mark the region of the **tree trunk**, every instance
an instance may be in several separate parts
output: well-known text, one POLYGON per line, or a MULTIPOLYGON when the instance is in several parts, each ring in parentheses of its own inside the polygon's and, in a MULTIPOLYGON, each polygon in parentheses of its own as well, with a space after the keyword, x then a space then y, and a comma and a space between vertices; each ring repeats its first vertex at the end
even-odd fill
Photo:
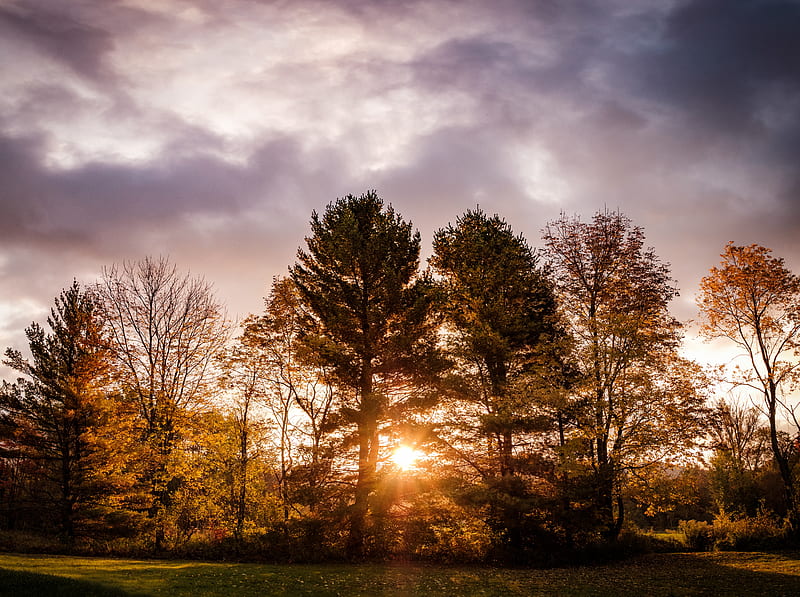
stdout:
MULTIPOLYGON (((622 522, 614 517, 614 466, 612 460, 608 457, 606 441, 598 437, 597 447, 596 493, 595 497, 601 535, 604 539, 613 540, 617 538, 622 522)), ((620 509, 620 517, 622 512, 620 509)))
POLYGON ((511 475, 515 473, 513 462, 513 454, 512 450, 513 446, 512 435, 511 431, 506 430, 501 434, 500 445, 500 458, 501 456, 500 471, 502 476, 511 475))
POLYGON ((774 459, 778 467, 782 481, 787 510, 787 516, 789 521, 791 534, 795 537, 800 536, 800 513, 797 508, 794 485, 794 477, 791 464, 781 448, 779 443, 776 417, 777 405, 777 388, 774 382, 769 382, 767 398, 769 409, 770 441, 774 459))
POLYGON ((562 515, 564 522, 565 540, 567 547, 572 548, 574 544, 571 515, 572 510, 570 497, 571 495, 569 486, 570 482, 568 473, 566 469, 566 458, 565 449, 566 443, 564 421, 564 414, 559 410, 557 417, 559 444, 559 464, 561 465, 560 480, 561 486, 560 495, 562 511, 562 515))
POLYGON ((358 471, 354 500, 350 516, 350 527, 347 548, 348 553, 351 557, 360 558, 366 554, 366 529, 369 510, 369 499, 374 487, 374 480, 377 466, 378 448, 378 433, 377 428, 378 406, 373 392, 372 371, 369 361, 362 370, 361 383, 361 406, 358 423, 359 450, 358 471))
POLYGON ((349 555, 356 558, 364 556, 366 551, 366 528, 369 509, 369 499, 374 487, 374 479, 376 468, 378 438, 374 423, 359 426, 359 466, 354 503, 351 510, 350 523, 350 530, 347 547, 349 555))
POLYGON ((71 455, 68 450, 64 450, 61 462, 61 487, 60 512, 61 524, 64 542, 70 545, 74 542, 75 537, 74 520, 74 499, 72 487, 72 478, 70 465, 72 461, 71 455))

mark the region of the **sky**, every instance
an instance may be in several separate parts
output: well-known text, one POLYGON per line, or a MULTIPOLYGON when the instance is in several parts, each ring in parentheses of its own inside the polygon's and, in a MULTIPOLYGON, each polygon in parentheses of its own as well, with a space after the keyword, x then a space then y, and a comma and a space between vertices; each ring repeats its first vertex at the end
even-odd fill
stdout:
POLYGON ((233 319, 261 310, 273 276, 286 274, 307 234, 312 210, 320 212, 336 198, 373 189, 419 230, 426 258, 434 233, 474 206, 502 216, 535 247, 541 246, 541 229, 561 213, 589 218, 601 209, 619 210, 644 229, 648 245, 671 267, 681 293, 672 310, 684 322, 697 317, 693 295, 727 242, 765 244, 800 274, 800 3, 796 0, 285 0, 0 0, 0 347, 25 347, 24 328, 34 320, 43 322, 55 296, 75 278, 87 285, 98 279, 104 266, 151 256, 167 256, 182 270, 210 281, 233 319))

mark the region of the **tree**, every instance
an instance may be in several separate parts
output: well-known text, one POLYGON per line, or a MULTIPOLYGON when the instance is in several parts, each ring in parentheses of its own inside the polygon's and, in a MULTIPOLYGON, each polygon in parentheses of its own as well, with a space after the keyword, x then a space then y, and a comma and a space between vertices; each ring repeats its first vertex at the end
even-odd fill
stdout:
POLYGON ((181 427, 195 408, 203 402, 211 379, 212 362, 227 342, 228 328, 221 304, 215 299, 210 285, 200 278, 179 275, 176 267, 163 258, 155 259, 148 257, 141 261, 126 263, 106 269, 98 288, 102 301, 112 349, 116 364, 117 381, 124 397, 135 406, 142 427, 141 432, 149 450, 149 482, 152 501, 149 513, 156 522, 155 546, 158 551, 163 547, 165 527, 161 518, 180 479, 170 472, 171 457, 181 435, 181 427))
POLYGON ((644 232, 619 213, 600 211, 589 224, 565 215, 545 227, 544 235, 560 301, 574 341, 574 356, 584 382, 575 388, 568 410, 594 477, 596 507, 603 536, 615 538, 622 526, 624 512, 621 490, 625 470, 655 462, 663 458, 672 450, 684 447, 694 439, 704 397, 697 391, 702 377, 696 365, 677 357, 680 325, 669 315, 668 304, 677 293, 666 264, 661 263, 652 249, 644 249, 644 232))
MULTIPOLYGON (((251 499, 249 486, 256 481, 248 472, 251 465, 272 467, 265 478, 270 482, 275 504, 279 505, 281 517, 279 523, 285 539, 290 538, 291 521, 300 517, 315 518, 331 481, 330 420, 334 414, 336 396, 325 368, 317 365, 314 355, 305 349, 300 337, 302 313, 296 288, 291 279, 275 277, 262 315, 249 315, 243 323, 243 333, 226 353, 223 363, 223 382, 231 409, 230 419, 237 431, 237 453, 226 457, 234 469, 230 480, 235 487, 236 537, 240 537, 251 499), (274 456, 266 464, 262 453, 267 445, 274 456)), ((304 530, 314 525, 300 525, 304 530)))
POLYGON ((506 475, 515 473, 514 452, 516 435, 542 424, 533 411, 531 398, 519 382, 524 374, 530 372, 536 359, 544 356, 545 352, 561 336, 553 288, 524 238, 514 234, 509 225, 497 215, 489 217, 479 209, 460 216, 455 225, 437 231, 434 237, 434 254, 430 261, 432 268, 441 276, 446 298, 444 302, 446 317, 455 334, 457 349, 464 361, 474 365, 480 384, 478 400, 485 410, 482 423, 483 433, 494 438, 499 461, 494 474, 506 475))
POLYGON ((764 440, 768 441, 760 411, 756 407, 746 406, 735 400, 728 401, 721 399, 713 406, 709 429, 714 449, 726 453, 737 471, 747 471, 754 473, 764 466, 764 461, 768 450, 764 440))
POLYGON ((245 524, 248 514, 249 493, 251 482, 252 463, 260 457, 260 445, 264 442, 267 435, 267 423, 257 414, 267 393, 267 377, 269 373, 269 360, 253 337, 252 328, 257 325, 255 318, 250 316, 243 323, 244 332, 224 354, 221 361, 222 373, 220 380, 222 386, 228 393, 230 413, 229 418, 235 446, 229 473, 230 500, 234 515, 234 537, 239 547, 242 542, 245 524))
MULTIPOLYGON (((76 522, 85 518, 87 508, 103 504, 124 476, 124 455, 126 448, 126 417, 109 392, 110 354, 96 295, 74 283, 58 296, 47 320, 50 332, 34 322, 25 330, 32 359, 28 361, 19 351, 7 349, 5 363, 24 375, 13 384, 4 383, 0 397, 0 424, 8 430, 24 456, 37 462, 45 480, 56 487, 54 500, 62 534, 71 543, 77 535, 76 522)), ((43 486, 40 498, 49 495, 49 489, 43 486)))
POLYGON ((287 278, 276 278, 266 302, 265 314, 254 320, 246 333, 266 356, 269 364, 267 406, 279 431, 279 455, 280 469, 277 478, 284 504, 288 504, 291 492, 315 514, 319 506, 330 471, 331 452, 329 444, 330 426, 337 402, 337 394, 333 385, 330 370, 314 351, 309 351, 302 341, 302 335, 310 330, 304 327, 304 316, 297 288, 292 280, 287 278), (293 492, 289 487, 290 481, 294 482, 293 492))
MULTIPOLYGON (((526 542, 530 542, 537 533, 533 504, 537 501, 530 477, 541 473, 544 447, 532 438, 552 429, 554 425, 541 408, 541 371, 556 362, 564 335, 559 319, 553 287, 526 240, 497 215, 489 217, 479 209, 468 211, 457 219, 455 226, 449 225, 435 233, 430 265, 440 277, 444 295, 443 304, 451 353, 460 367, 468 391, 459 393, 470 398, 468 407, 462 402, 455 412, 471 411, 470 406, 478 406, 478 437, 489 442, 483 460, 473 445, 466 448, 470 461, 481 473, 480 485, 474 491, 478 502, 488 501, 490 522, 508 542, 508 547, 519 557, 526 542)), ((447 418, 453 422, 454 413, 447 418)))
POLYGON ((352 554, 359 555, 365 551, 365 536, 370 497, 374 490, 380 450, 381 424, 387 421, 392 413, 401 413, 413 395, 401 397, 391 392, 410 377, 437 371, 435 322, 431 316, 431 282, 419 274, 420 235, 390 207, 386 207, 373 190, 358 197, 349 195, 330 204, 322 216, 312 212, 311 235, 306 238, 308 250, 298 250, 298 262, 289 270, 307 314, 305 342, 332 371, 339 385, 350 390, 350 400, 340 411, 346 421, 355 426, 358 451, 358 472, 350 519, 349 548, 352 554))
POLYGON ((785 401, 783 397, 800 365, 792 356, 797 354, 800 347, 800 279, 785 266, 783 259, 772 256, 770 249, 758 245, 740 246, 728 243, 721 255, 722 259, 718 267, 711 268, 709 275, 702 279, 698 304, 703 319, 701 331, 707 338, 726 338, 743 350, 748 363, 748 369, 738 381, 757 390, 762 396, 763 411, 768 420, 771 450, 782 479, 785 499, 794 532, 800 532, 796 478, 792 461, 794 446, 781 441, 777 415, 781 409, 792 418, 798 428, 795 412, 785 401))
POLYGON ((651 528, 660 530, 677 528, 681 520, 707 520, 713 515, 712 506, 711 472, 705 467, 696 465, 659 463, 632 473, 625 501, 632 513, 627 518, 640 528, 651 528))

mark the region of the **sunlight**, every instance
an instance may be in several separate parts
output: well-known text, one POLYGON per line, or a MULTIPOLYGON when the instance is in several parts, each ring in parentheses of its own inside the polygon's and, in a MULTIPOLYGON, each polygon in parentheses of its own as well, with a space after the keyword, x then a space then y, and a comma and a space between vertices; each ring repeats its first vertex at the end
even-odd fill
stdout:
POLYGON ((420 452, 409 446, 401 445, 393 452, 391 459, 398 468, 403 471, 407 471, 413 468, 417 460, 421 456, 420 452))

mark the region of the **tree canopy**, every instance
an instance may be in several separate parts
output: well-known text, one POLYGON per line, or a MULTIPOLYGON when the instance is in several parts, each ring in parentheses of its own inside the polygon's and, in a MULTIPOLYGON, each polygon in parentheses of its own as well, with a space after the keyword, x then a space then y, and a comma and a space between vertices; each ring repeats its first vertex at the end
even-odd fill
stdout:
POLYGON ((5 363, 20 375, 0 390, 0 533, 57 537, 69 548, 110 553, 149 551, 176 556, 258 558, 293 561, 375 557, 451 562, 554 563, 616 543, 624 522, 642 528, 683 526, 699 540, 740 542, 742 526, 771 540, 796 535, 800 433, 793 393, 799 373, 800 279, 765 247, 728 245, 701 285, 698 301, 705 336, 734 343, 746 357, 740 368, 722 373, 741 396, 723 396, 706 371, 682 354, 683 328, 669 311, 678 290, 668 267, 645 242, 645 231, 620 212, 598 211, 588 221, 564 214, 544 226, 541 248, 535 248, 502 217, 471 208, 434 233, 427 269, 420 261, 422 238, 412 225, 373 191, 339 198, 311 216, 309 233, 286 277, 274 277, 261 312, 243 317, 236 336, 210 283, 181 271, 166 258, 150 257, 105 268, 98 283, 83 288, 76 282, 58 295, 46 323, 26 327, 27 349, 6 351, 5 363))

